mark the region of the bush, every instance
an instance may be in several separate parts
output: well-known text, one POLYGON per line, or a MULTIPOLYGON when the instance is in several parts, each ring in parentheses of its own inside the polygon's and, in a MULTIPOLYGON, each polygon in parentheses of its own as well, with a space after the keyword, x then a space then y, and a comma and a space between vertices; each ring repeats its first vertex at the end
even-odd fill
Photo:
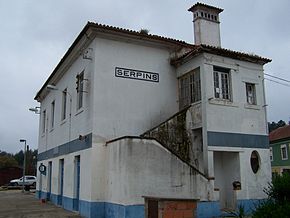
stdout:
POLYGON ((278 176, 280 175, 274 177, 272 183, 264 190, 267 195, 268 195, 268 199, 257 206, 254 213, 253 214, 253 218, 285 218, 290 217, 290 176, 287 172, 281 176, 278 176))

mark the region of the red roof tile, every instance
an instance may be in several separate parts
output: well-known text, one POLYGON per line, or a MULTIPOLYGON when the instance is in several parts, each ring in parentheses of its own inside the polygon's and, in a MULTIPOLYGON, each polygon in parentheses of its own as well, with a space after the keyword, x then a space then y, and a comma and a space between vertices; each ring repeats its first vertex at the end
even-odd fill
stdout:
POLYGON ((180 57, 171 60, 171 64, 175 65, 183 62, 184 59, 188 58, 193 57, 201 53, 205 52, 218 55, 235 59, 245 61, 256 63, 264 64, 272 61, 271 60, 271 59, 266 58, 256 55, 244 53, 227 49, 208 45, 202 44, 200 45, 195 45, 193 49, 187 53, 180 57))
POLYGON ((271 142, 282 139, 289 138, 290 138, 290 125, 286 125, 286 126, 281 127, 273 131, 269 134, 269 141, 271 142))
POLYGON ((223 9, 219 8, 209 5, 198 2, 190 8, 189 7, 188 11, 192 11, 199 8, 207 8, 215 10, 219 13, 223 11, 223 9))

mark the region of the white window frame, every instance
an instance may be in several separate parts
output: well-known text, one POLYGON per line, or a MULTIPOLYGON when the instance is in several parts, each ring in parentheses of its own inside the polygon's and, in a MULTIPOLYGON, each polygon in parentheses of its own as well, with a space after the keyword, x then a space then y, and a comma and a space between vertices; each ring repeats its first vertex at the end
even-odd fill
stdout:
POLYGON ((246 86, 246 93, 247 103, 251 105, 255 105, 257 104, 256 93, 256 89, 255 84, 251 83, 247 83, 245 84, 246 86))
POLYGON ((217 100, 218 99, 230 101, 232 100, 231 89, 231 80, 230 69, 214 66, 213 69, 214 90, 214 96, 217 100))
POLYGON ((42 133, 44 134, 45 133, 46 123, 46 110, 43 110, 42 115, 42 133))
POLYGON ((180 108, 183 108, 193 103, 197 102, 201 100, 201 86, 200 73, 199 68, 196 69, 190 72, 179 78, 179 100, 180 108))
POLYGON ((50 123, 51 129, 53 129, 55 124, 55 101, 56 100, 52 101, 51 106, 51 122, 50 123))
POLYGON ((273 161, 273 149, 274 148, 270 147, 270 161, 273 161))
POLYGON ((83 71, 79 74, 78 74, 76 78, 77 78, 77 110, 81 109, 83 106, 83 100, 84 94, 83 96, 84 90, 84 71, 83 71))
POLYGON ((65 88, 62 93, 62 104, 61 119, 62 121, 66 119, 67 103, 67 88, 65 88))
POLYGON ((288 160, 288 153, 286 144, 282 144, 280 147, 281 153, 281 159, 284 160, 288 160), (285 148, 285 156, 284 158, 283 151, 285 148))

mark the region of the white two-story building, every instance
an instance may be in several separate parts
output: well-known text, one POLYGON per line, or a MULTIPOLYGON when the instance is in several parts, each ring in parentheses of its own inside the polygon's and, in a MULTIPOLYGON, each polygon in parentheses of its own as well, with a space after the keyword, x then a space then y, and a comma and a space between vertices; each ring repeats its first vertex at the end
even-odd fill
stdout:
POLYGON ((169 217, 173 214, 181 214, 173 217, 208 217, 217 216, 225 211, 237 209, 237 205, 243 205, 247 211, 258 200, 266 197, 263 189, 271 179, 271 169, 268 145, 263 66, 271 60, 257 56, 225 49, 221 47, 219 14, 224 10, 218 8, 198 3, 188 10, 193 13, 194 35, 195 43, 191 44, 177 40, 149 34, 144 31, 138 32, 89 22, 84 28, 34 98, 41 104, 39 131, 37 196, 48 200, 69 210, 77 211, 85 217, 119 218, 169 217))

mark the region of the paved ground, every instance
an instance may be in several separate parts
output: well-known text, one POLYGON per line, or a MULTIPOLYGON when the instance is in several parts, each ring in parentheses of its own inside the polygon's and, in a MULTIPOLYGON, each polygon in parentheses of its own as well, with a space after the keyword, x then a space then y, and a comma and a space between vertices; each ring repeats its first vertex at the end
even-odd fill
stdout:
POLYGON ((64 209, 56 206, 49 202, 45 203, 41 203, 41 201, 35 198, 35 193, 29 192, 31 193, 22 193, 21 190, 8 190, 6 191, 0 191, 0 218, 64 218, 62 217, 69 218, 82 218, 78 214, 64 210, 64 209))

